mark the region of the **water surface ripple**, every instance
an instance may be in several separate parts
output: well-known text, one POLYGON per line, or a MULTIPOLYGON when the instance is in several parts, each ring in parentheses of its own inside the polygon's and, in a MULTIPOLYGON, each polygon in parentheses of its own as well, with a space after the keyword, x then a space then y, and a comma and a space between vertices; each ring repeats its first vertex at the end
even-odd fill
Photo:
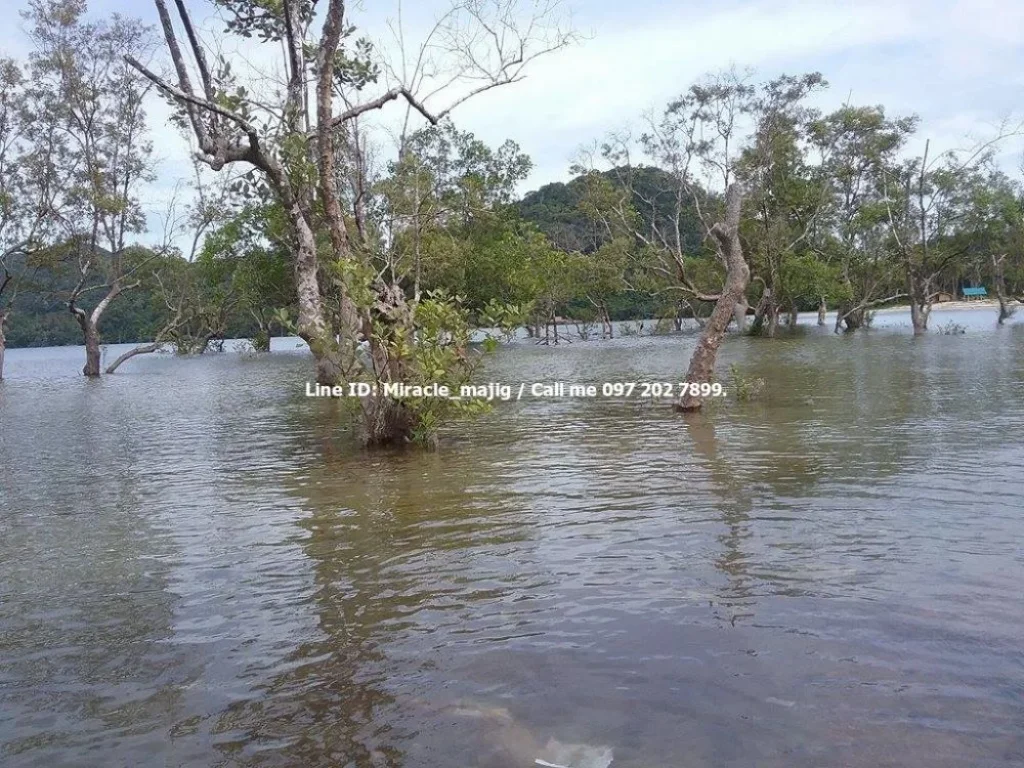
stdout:
MULTIPOLYGON (((912 339, 894 315, 869 332, 843 338, 816 330, 776 341, 730 338, 720 362, 770 382, 761 402, 722 404, 687 422, 662 404, 634 400, 537 400, 506 404, 446 438, 439 452, 360 453, 338 422, 335 404, 302 397, 309 359, 288 340, 271 356, 143 357, 96 383, 81 380, 79 348, 9 351, 7 380, 0 384, 0 765, 20 766, 528 766, 548 739, 612 746, 616 768, 676 766, 1024 766, 1024 323, 996 330, 989 313, 957 313, 968 333, 912 339)), ((686 335, 579 342, 555 349, 518 342, 489 360, 485 378, 505 382, 677 381, 695 338, 686 335)))

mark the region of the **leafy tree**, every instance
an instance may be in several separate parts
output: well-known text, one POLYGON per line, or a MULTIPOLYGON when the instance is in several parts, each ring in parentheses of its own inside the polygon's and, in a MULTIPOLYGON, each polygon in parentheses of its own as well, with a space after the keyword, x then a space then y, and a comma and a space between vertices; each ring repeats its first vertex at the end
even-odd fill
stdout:
POLYGON ((204 336, 222 337, 232 324, 232 316, 239 313, 246 315, 256 324, 251 343, 259 351, 269 351, 274 324, 289 316, 295 304, 295 290, 287 249, 274 235, 282 226, 280 210, 275 205, 265 206, 249 205, 242 209, 206 237, 195 265, 207 286, 215 289, 206 296, 209 318, 213 319, 205 331, 204 336))
POLYGON ((970 218, 970 206, 979 198, 973 193, 974 181, 991 161, 991 147, 1006 135, 1001 135, 969 152, 950 151, 930 156, 930 142, 926 142, 924 155, 884 168, 882 174, 885 206, 894 250, 903 272, 915 336, 925 333, 941 275, 963 257, 966 251, 956 237, 970 218))
POLYGON ((832 289, 821 298, 837 303, 836 330, 842 325, 851 331, 864 326, 869 307, 899 299, 901 292, 892 293, 899 266, 891 250, 883 170, 892 165, 916 126, 916 118, 889 119, 881 107, 859 107, 845 106, 819 120, 812 127, 811 140, 825 158, 822 167, 823 176, 828 182, 829 205, 818 215, 812 246, 818 258, 829 266, 838 279, 825 284, 832 289))
POLYGON ((794 262, 807 249, 807 241, 817 217, 827 204, 826 181, 811 165, 805 147, 811 127, 819 114, 805 105, 806 97, 827 85, 819 73, 797 77, 783 76, 771 81, 761 88, 751 108, 756 120, 752 141, 742 152, 738 172, 748 187, 747 206, 749 213, 743 229, 752 270, 763 289, 751 332, 775 336, 781 308, 788 303, 794 318, 802 296, 796 285, 790 285, 786 277, 806 275, 794 262))
POLYGON ((147 137, 143 98, 148 88, 124 58, 140 55, 147 46, 147 31, 139 22, 116 16, 108 21, 86 21, 84 0, 32 0, 25 14, 34 48, 28 60, 32 83, 29 95, 35 120, 51 137, 62 163, 74 170, 62 192, 64 241, 60 247, 48 249, 47 255, 74 269, 78 279, 62 298, 81 328, 86 348, 85 376, 100 375, 100 320, 115 298, 139 284, 133 273, 142 265, 128 249, 127 236, 142 231, 145 222, 139 197, 141 185, 152 179, 151 144, 147 137), (82 307, 89 293, 102 295, 89 311, 82 307))
MULTIPOLYGON (((547 6, 534 6, 520 27, 516 0, 493 3, 458 2, 446 13, 416 55, 399 57, 411 67, 387 72, 395 85, 382 91, 376 85, 391 58, 355 37, 342 0, 327 1, 319 35, 313 33, 315 5, 304 0, 264 3, 257 0, 220 0, 219 5, 228 13, 228 33, 257 39, 282 60, 287 86, 280 101, 270 105, 255 97, 230 74, 229 62, 219 57, 212 67, 183 3, 175 4, 198 80, 196 87, 165 0, 154 0, 175 72, 173 84, 156 75, 134 57, 128 61, 178 104, 180 117, 198 141, 201 159, 215 171, 235 163, 252 167, 251 182, 257 193, 280 206, 286 224, 297 297, 297 331, 308 343, 316 361, 318 382, 331 384, 365 375, 378 384, 410 380, 415 359, 400 353, 417 335, 416 291, 409 297, 405 260, 397 260, 368 195, 373 194, 368 142, 358 119, 396 101, 434 125, 473 95, 516 81, 534 58, 566 45, 573 37, 552 25, 547 6), (427 81, 448 84, 428 94, 427 81), (360 340, 371 347, 368 357, 358 353, 360 340), (307 83, 315 82, 315 99, 308 98, 307 83), (498 26, 503 34, 488 34, 498 26)), ((384 396, 364 400, 364 437, 368 444, 402 443, 418 430, 413 405, 384 396)), ((398 160, 406 158, 410 130, 399 136, 398 160)))

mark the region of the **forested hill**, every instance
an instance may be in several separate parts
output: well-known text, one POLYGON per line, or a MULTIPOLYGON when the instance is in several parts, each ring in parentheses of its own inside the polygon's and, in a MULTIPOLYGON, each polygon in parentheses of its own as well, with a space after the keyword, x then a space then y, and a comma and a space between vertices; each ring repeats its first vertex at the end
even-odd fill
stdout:
MULTIPOLYGON (((12 298, 5 327, 6 345, 11 348, 74 345, 83 344, 82 330, 69 309, 68 302, 80 280, 84 282, 75 304, 88 314, 109 293, 115 273, 122 272, 120 283, 127 288, 113 299, 104 313, 99 327, 103 343, 129 343, 153 340, 172 312, 168 296, 190 296, 192 314, 209 312, 209 305, 216 304, 218 309, 218 336, 250 338, 258 331, 259 324, 249 311, 236 311, 232 291, 243 281, 221 262, 209 259, 190 263, 176 254, 162 254, 140 246, 127 246, 116 261, 111 252, 99 245, 93 246, 84 281, 82 277, 82 259, 73 240, 33 253, 31 257, 17 255, 6 258, 6 269, 20 277, 17 293, 12 298)), ((275 276, 279 274, 261 264, 264 275, 275 276)), ((290 295, 290 281, 285 278, 285 293, 290 295)))
MULTIPOLYGON (((642 229, 651 232, 655 222, 670 220, 675 209, 677 185, 673 177, 662 169, 641 166, 633 169, 614 169, 588 176, 577 176, 567 183, 557 182, 545 185, 525 195, 516 207, 524 220, 537 226, 558 249, 569 252, 593 253, 607 239, 606 228, 597 218, 588 215, 585 203, 588 182, 594 178, 606 182, 611 193, 624 199, 639 216, 643 224, 642 229), (628 196, 624 191, 627 185, 632 189, 628 196)), ((703 235, 697 212, 685 195, 684 212, 679 221, 684 248, 689 252, 696 252, 699 248, 703 235)))
MULTIPOLYGON (((69 243, 33 255, 29 264, 21 253, 8 257, 6 266, 12 273, 23 275, 6 330, 7 347, 39 347, 82 343, 82 331, 68 308, 67 299, 81 278, 77 260, 69 243)), ((152 291, 143 289, 125 292, 112 303, 103 320, 103 339, 109 343, 130 342, 151 337, 160 321, 160 310, 153 300, 152 291)), ((91 312, 104 295, 103 276, 109 272, 110 252, 98 246, 94 252, 90 277, 77 304, 87 312, 91 312)), ((133 247, 128 249, 130 258, 145 260, 152 255, 147 249, 133 247)))

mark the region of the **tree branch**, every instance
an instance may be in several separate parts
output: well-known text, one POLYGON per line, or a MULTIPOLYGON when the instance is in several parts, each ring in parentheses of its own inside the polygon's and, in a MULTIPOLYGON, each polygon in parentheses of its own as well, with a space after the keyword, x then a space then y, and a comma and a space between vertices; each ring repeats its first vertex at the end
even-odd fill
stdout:
POLYGON ((208 111, 222 116, 232 121, 244 130, 251 140, 258 143, 259 139, 257 130, 248 120, 230 111, 192 93, 171 85, 157 75, 152 72, 130 55, 124 57, 126 62, 155 84, 159 89, 178 100, 194 106, 200 107, 208 111))

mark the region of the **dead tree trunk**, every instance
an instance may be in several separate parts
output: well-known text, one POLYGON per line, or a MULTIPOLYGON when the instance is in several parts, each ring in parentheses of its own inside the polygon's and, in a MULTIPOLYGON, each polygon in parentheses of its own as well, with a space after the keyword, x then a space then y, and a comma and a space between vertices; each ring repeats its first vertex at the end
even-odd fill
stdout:
POLYGON ((149 354, 158 351, 164 346, 165 342, 160 341, 149 344, 141 345, 129 350, 117 358, 111 365, 107 367, 105 373, 112 374, 124 363, 136 356, 144 354, 149 354))
MULTIPOLYGON (((725 285, 705 326, 691 358, 685 381, 689 385, 710 383, 713 377, 718 350, 736 306, 744 295, 750 278, 750 271, 743 254, 738 232, 743 195, 739 185, 732 183, 726 193, 726 218, 710 229, 727 269, 725 285)), ((689 386, 675 405, 676 410, 685 412, 698 411, 703 405, 704 398, 693 391, 694 387, 689 386)))

